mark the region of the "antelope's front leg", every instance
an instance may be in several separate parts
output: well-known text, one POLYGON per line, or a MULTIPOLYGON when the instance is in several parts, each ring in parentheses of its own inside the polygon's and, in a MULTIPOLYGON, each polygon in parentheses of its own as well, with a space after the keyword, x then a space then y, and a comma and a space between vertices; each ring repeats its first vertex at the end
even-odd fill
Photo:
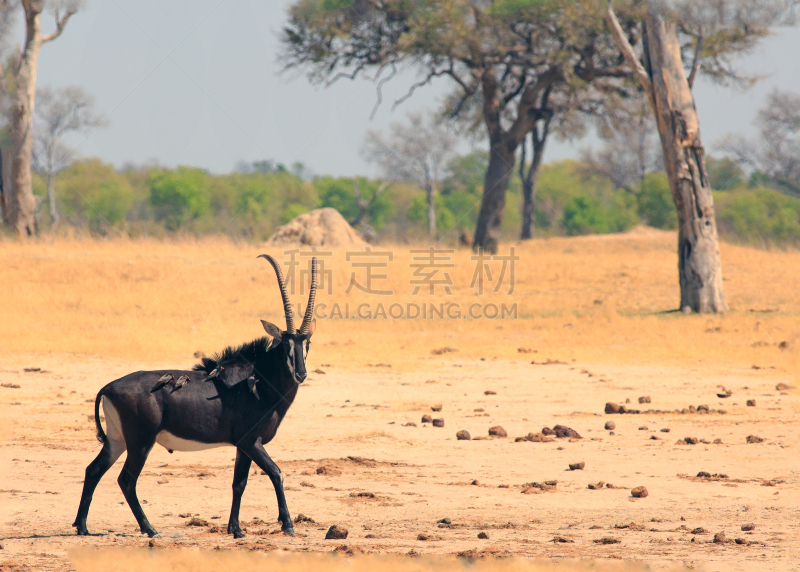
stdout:
POLYGON ((240 527, 239 520, 239 514, 241 499, 247 484, 251 460, 248 456, 239 449, 237 449, 234 471, 234 475, 232 487, 233 491, 233 497, 227 532, 233 534, 234 538, 241 538, 245 536, 240 527))
POLYGON ((262 470, 266 472, 273 484, 276 494, 279 511, 278 519, 281 523, 283 532, 292 536, 295 535, 292 522, 287 505, 283 485, 283 479, 282 474, 279 468, 266 452, 261 443, 256 443, 246 453, 262 470))

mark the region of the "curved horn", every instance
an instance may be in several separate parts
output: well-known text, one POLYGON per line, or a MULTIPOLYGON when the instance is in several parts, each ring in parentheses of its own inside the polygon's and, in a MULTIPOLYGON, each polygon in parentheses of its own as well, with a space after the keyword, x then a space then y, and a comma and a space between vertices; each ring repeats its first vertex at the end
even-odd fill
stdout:
POLYGON ((311 282, 308 303, 302 324, 299 332, 303 334, 307 334, 312 320, 315 301, 315 297, 317 288, 317 258, 312 256, 311 267, 311 282))
POLYGON ((295 330, 293 319, 293 312, 286 289, 284 280, 280 266, 274 258, 266 253, 258 256, 260 258, 264 258, 271 264, 275 271, 283 303, 287 327, 287 333, 294 334, 295 330))

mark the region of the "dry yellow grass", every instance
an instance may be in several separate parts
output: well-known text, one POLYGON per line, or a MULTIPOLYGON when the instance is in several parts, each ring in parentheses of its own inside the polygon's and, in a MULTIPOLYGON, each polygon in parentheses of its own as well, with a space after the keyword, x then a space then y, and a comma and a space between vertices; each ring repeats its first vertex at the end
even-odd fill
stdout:
MULTIPOLYGON (((457 250, 452 256, 453 294, 413 295, 411 257, 408 246, 380 246, 375 249, 394 251, 386 280, 374 283, 377 288, 394 288, 394 295, 385 297, 358 292, 345 295, 352 267, 341 251, 325 262, 332 271, 332 294, 320 292, 317 303, 349 305, 352 311, 358 304, 459 303, 463 311, 473 302, 518 304, 518 319, 396 320, 320 320, 309 365, 313 368, 328 363, 344 366, 391 364, 392 368, 424 368, 431 360, 495 358, 554 359, 621 363, 789 365, 800 336, 800 295, 800 252, 765 250, 722 244, 725 295, 732 310, 725 316, 688 316, 669 312, 678 306, 677 265, 674 233, 639 229, 622 235, 536 240, 515 246, 517 255, 515 293, 506 296, 506 285, 495 295, 490 284, 482 297, 469 287, 475 265, 468 250, 457 250), (432 356, 431 349, 453 347, 458 353, 432 356), (530 348, 537 353, 519 354, 517 348, 530 348), (787 342, 788 350, 779 349, 780 342, 787 342)), ((121 358, 147 362, 174 360, 177 364, 190 363, 196 350, 210 353, 261 335, 258 317, 283 325, 274 274, 268 264, 255 258, 263 249, 218 238, 163 242, 152 240, 43 240, 22 244, 8 240, 0 242, 0 276, 4 294, 0 314, 1 361, 26 361, 28 353, 79 353, 87 357, 121 358)), ((297 295, 292 300, 305 303, 305 296, 297 295)), ((500 265, 492 262, 495 278, 500 265)))

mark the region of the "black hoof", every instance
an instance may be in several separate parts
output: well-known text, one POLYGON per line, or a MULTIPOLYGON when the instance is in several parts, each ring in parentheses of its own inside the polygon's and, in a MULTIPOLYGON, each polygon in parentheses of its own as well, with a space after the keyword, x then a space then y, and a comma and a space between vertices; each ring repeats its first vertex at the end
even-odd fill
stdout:
POLYGON ((76 534, 80 536, 89 536, 90 534, 87 528, 85 527, 76 527, 76 534))
POLYGON ((240 539, 245 537, 246 535, 239 529, 233 531, 233 535, 234 539, 240 539))
POLYGON ((153 529, 149 529, 151 530, 141 530, 142 534, 146 534, 151 538, 161 538, 161 536, 153 529))
POLYGON ((295 537, 295 533, 293 528, 291 527, 289 528, 282 528, 283 533, 290 536, 295 537))

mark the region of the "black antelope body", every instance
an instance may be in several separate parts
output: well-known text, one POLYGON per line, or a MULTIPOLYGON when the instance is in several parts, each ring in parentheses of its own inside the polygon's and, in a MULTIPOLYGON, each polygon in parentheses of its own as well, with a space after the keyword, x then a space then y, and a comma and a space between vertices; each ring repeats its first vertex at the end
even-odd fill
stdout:
POLYGON ((233 446, 237 449, 234 469, 232 506, 227 530, 237 538, 244 536, 239 525, 239 509, 252 461, 266 473, 274 486, 283 531, 294 536, 292 522, 286 502, 281 471, 264 449, 264 445, 272 440, 306 376, 305 360, 315 328, 313 312, 316 289, 316 258, 312 259, 311 287, 305 315, 299 331, 295 329, 292 312, 280 266, 270 255, 260 255, 270 262, 276 273, 285 312, 286 330, 261 320, 267 335, 237 348, 229 347, 212 359, 205 358, 191 371, 171 370, 136 372, 111 382, 99 391, 95 403, 95 417, 98 440, 104 443, 101 451, 87 468, 75 526, 79 535, 88 535, 86 521, 94 490, 102 477, 126 450, 128 455, 117 481, 143 533, 153 537, 158 535, 141 508, 136 492, 137 480, 153 446, 157 443, 171 451, 194 451, 223 446, 233 446), (101 426, 99 410, 102 403, 107 431, 101 426), (183 387, 176 387, 174 380, 188 378, 183 387))

